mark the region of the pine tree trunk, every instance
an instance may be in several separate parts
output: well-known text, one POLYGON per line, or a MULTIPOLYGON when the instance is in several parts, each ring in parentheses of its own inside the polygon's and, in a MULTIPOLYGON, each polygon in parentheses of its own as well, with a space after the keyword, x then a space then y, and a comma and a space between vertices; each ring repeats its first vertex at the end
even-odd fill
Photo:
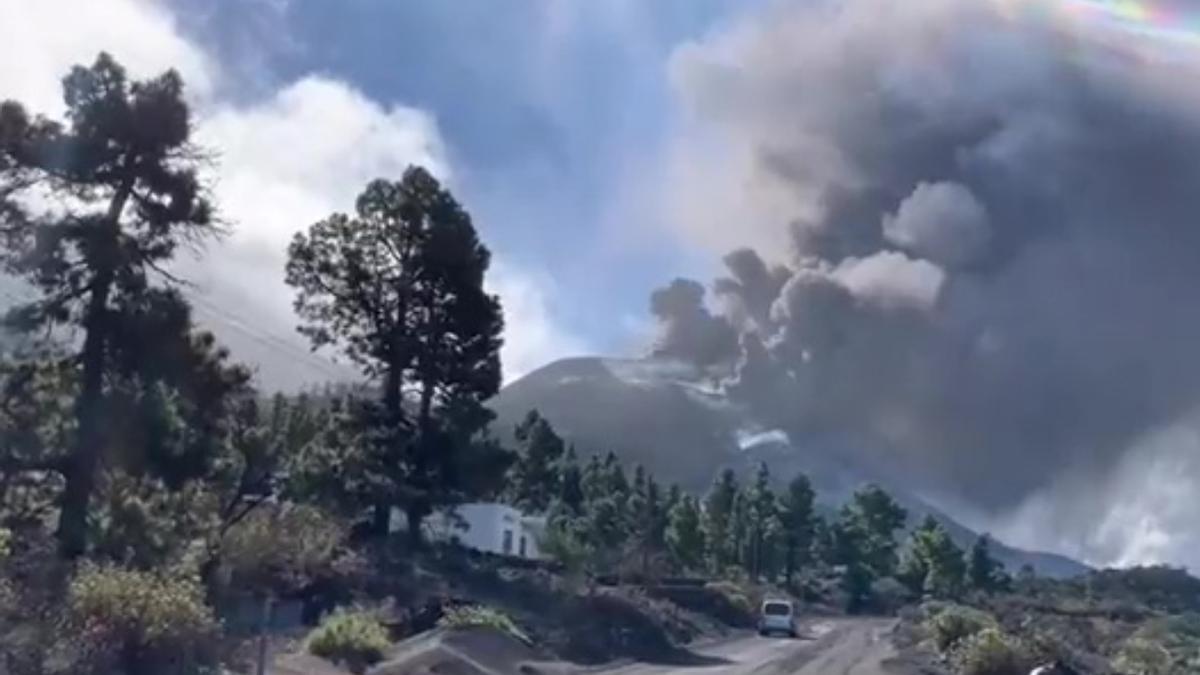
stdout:
POLYGON ((375 504, 372 508, 371 532, 373 536, 381 537, 386 536, 389 530, 391 510, 390 505, 381 501, 375 504))
POLYGON ((83 321, 85 336, 82 352, 82 384, 75 408, 77 427, 74 446, 66 465, 64 490, 60 504, 60 515, 56 534, 59 542, 60 552, 64 558, 73 559, 86 550, 88 506, 94 487, 103 442, 102 425, 103 382, 106 369, 106 354, 110 315, 108 303, 114 280, 116 260, 104 256, 118 256, 116 250, 120 233, 119 219, 132 191, 134 177, 128 176, 116 191, 110 203, 103 226, 113 250, 100 252, 101 259, 93 262, 98 266, 83 321))
POLYGON ((415 548, 419 548, 423 543, 423 536, 421 530, 424 518, 423 510, 414 505, 410 505, 406 512, 406 516, 408 528, 408 533, 409 543, 415 548))

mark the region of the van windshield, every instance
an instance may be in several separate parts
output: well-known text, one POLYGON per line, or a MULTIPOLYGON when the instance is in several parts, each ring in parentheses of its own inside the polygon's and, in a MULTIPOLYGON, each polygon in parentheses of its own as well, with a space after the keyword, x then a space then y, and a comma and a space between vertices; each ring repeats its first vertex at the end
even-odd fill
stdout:
POLYGON ((772 616, 786 616, 790 614, 790 606, 785 603, 768 603, 764 605, 764 614, 772 616))

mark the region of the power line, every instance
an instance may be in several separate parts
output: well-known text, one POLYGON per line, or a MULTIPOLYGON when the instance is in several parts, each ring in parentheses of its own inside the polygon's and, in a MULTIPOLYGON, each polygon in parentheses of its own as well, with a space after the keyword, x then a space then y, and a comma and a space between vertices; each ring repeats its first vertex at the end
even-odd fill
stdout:
POLYGON ((248 321, 228 310, 217 306, 197 293, 188 293, 188 299, 222 321, 224 325, 235 329, 264 346, 282 351, 295 358, 302 360, 332 379, 344 379, 347 373, 341 370, 341 366, 311 352, 304 351, 284 338, 259 328, 251 328, 248 321))
MULTIPOLYGON (((266 348, 282 352, 306 364, 332 380, 345 380, 349 373, 339 364, 300 348, 286 339, 259 328, 253 328, 249 321, 228 310, 218 306, 202 295, 202 291, 197 290, 193 292, 185 292, 186 299, 209 314, 218 323, 238 331, 266 348)), ((34 296, 22 297, 11 291, 0 288, 0 296, 6 299, 14 305, 26 304, 36 300, 34 296)))

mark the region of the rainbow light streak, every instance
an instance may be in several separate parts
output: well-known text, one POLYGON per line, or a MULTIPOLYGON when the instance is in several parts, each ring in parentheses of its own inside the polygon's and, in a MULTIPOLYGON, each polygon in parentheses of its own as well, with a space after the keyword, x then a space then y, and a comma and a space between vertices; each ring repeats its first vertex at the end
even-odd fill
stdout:
POLYGON ((1200 11, 1181 9, 1179 0, 1173 5, 1161 1, 1153 2, 1146 0, 1006 0, 1005 4, 1011 9, 1046 11, 1066 19, 1099 23, 1109 28, 1151 39, 1200 48, 1200 11))

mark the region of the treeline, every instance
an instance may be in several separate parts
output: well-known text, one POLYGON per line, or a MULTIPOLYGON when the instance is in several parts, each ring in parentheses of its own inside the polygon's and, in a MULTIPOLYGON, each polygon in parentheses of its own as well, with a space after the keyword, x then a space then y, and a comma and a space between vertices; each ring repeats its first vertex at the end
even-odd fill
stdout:
POLYGON ((340 571, 356 556, 350 532, 364 540, 385 533, 393 506, 404 510, 416 535, 423 517, 444 504, 496 496, 514 456, 488 431, 493 414, 482 404, 500 389, 503 319, 499 299, 483 289, 491 258, 464 207, 429 173, 420 167, 368 183, 351 210, 302 227, 288 248, 285 281, 293 290, 302 332, 315 348, 339 354, 360 368, 363 385, 297 397, 263 396, 250 373, 193 320, 188 284, 172 272, 176 256, 243 224, 224 222, 202 172, 216 148, 198 148, 190 142, 193 123, 178 73, 133 82, 108 54, 91 64, 72 68, 62 82, 66 115, 59 121, 32 114, 17 101, 0 102, 0 267, 28 291, 4 317, 4 330, 19 337, 0 362, 0 654, 8 672, 184 672, 184 664, 211 664, 221 631, 212 609, 231 588, 266 596, 296 592, 340 571))
POLYGON ((542 549, 569 568, 593 575, 612 575, 648 579, 668 574, 695 574, 711 577, 779 582, 798 588, 797 573, 806 572, 808 577, 836 575, 851 609, 866 607, 884 594, 954 598, 973 590, 992 592, 1009 587, 1010 578, 990 553, 990 539, 984 534, 965 554, 936 520, 930 516, 913 531, 903 547, 900 538, 909 514, 879 485, 865 485, 830 519, 817 512, 812 484, 804 474, 795 475, 781 492, 775 492, 768 467, 761 463, 751 480, 743 486, 733 470, 723 470, 703 497, 688 495, 675 485, 666 488, 639 466, 629 475, 614 454, 592 455, 582 465, 575 449, 566 445, 547 420, 533 410, 517 428, 518 455, 505 497, 513 504, 529 511, 547 514, 548 523, 542 549))

